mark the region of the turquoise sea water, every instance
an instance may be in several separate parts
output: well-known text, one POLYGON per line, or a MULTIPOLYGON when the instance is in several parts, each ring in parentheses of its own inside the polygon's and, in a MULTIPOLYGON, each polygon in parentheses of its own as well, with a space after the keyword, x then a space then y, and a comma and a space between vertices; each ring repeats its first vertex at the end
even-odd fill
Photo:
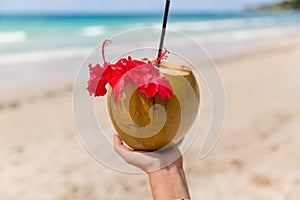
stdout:
MULTIPOLYGON (((160 27, 162 15, 154 14, 152 15, 85 15, 78 15, 44 16, 40 15, 34 16, 0 16, 0 64, 17 60, 15 55, 24 56, 28 59, 33 60, 37 58, 42 59, 48 56, 66 57, 71 54, 79 54, 97 45, 106 37, 131 29, 145 27, 160 27)), ((197 38, 199 42, 211 45, 228 41, 242 41, 256 38, 282 34, 293 31, 300 28, 300 13, 292 12, 285 12, 281 13, 223 13, 225 14, 208 13, 172 14, 169 19, 168 28, 182 32, 193 38, 197 38)))

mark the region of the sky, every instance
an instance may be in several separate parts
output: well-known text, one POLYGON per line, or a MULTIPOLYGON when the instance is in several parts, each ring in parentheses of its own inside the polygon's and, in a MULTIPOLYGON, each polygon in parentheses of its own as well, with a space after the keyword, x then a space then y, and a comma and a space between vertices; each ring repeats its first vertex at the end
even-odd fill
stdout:
MULTIPOLYGON (((0 0, 0 13, 67 13, 90 13, 94 12, 101 13, 140 12, 157 12, 161 11, 165 4, 165 0, 0 0)), ((183 12, 194 11, 235 11, 242 10, 245 6, 252 5, 258 5, 262 3, 269 3, 279 1, 277 0, 171 0, 171 7, 173 11, 183 12)))

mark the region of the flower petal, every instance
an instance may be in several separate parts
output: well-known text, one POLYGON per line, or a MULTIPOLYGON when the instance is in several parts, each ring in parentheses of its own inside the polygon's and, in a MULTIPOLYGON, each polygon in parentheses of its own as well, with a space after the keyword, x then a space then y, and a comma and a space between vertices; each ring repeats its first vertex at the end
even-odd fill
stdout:
POLYGON ((153 83, 150 84, 141 86, 139 92, 140 90, 140 92, 145 94, 147 98, 151 98, 154 97, 158 90, 158 85, 153 83))
POLYGON ((127 72, 127 76, 134 82, 137 87, 139 87, 143 85, 148 85, 154 79, 158 77, 159 77, 159 71, 150 63, 146 64, 145 62, 143 65, 140 65, 127 72))
POLYGON ((88 81, 88 85, 87 89, 92 97, 92 95, 96 96, 94 97, 101 96, 105 95, 107 91, 105 87, 105 86, 107 82, 101 77, 103 73, 104 69, 98 63, 94 68, 91 63, 90 65, 89 63, 90 78, 88 81))
POLYGON ((162 99, 169 98, 167 99, 171 99, 173 94, 172 88, 171 90, 170 88, 160 85, 158 85, 158 92, 162 99))
POLYGON ((96 98, 97 97, 100 96, 104 96, 107 92, 107 90, 105 86, 106 86, 107 82, 100 80, 98 83, 97 87, 94 94, 96 98))

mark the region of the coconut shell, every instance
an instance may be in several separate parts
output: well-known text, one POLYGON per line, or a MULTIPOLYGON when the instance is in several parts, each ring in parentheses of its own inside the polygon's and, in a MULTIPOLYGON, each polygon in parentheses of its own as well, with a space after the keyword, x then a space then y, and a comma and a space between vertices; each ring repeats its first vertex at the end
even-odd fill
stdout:
POLYGON ((174 69, 170 68, 167 70, 175 70, 175 72, 170 73, 163 70, 162 68, 161 72, 169 81, 172 87, 174 93, 171 99, 163 99, 157 94, 152 98, 148 98, 135 87, 133 83, 128 84, 123 90, 119 101, 115 104, 113 94, 110 90, 108 97, 108 109, 112 123, 117 132, 128 146, 135 150, 152 151, 172 146, 181 140, 192 125, 197 115, 199 107, 199 89, 195 77, 191 71, 184 70, 184 73, 180 73, 179 69, 174 69))

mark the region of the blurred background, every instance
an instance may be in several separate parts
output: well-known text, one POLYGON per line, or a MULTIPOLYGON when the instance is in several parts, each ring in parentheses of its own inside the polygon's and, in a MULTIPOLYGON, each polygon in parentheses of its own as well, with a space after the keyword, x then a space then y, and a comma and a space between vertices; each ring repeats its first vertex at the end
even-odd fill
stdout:
MULTIPOLYGON (((78 0, 47 1, 39 0, 16 1, 12 0, 0 0, 0 167, 0 199, 152 199, 146 176, 123 174, 104 167, 90 156, 82 147, 75 133, 72 112, 72 83, 81 64, 94 48, 108 37, 130 29, 146 27, 160 27, 165 2, 161 0, 128 1, 78 0)), ((227 117, 222 138, 213 153, 207 158, 201 161, 196 159, 201 141, 197 141, 185 155, 185 168, 193 199, 300 199, 300 156, 297 149, 300 144, 299 110, 300 94, 299 66, 300 46, 300 1, 258 0, 223 1, 193 0, 184 1, 172 0, 168 28, 182 32, 205 47, 216 63, 224 80, 227 96, 227 117)))

